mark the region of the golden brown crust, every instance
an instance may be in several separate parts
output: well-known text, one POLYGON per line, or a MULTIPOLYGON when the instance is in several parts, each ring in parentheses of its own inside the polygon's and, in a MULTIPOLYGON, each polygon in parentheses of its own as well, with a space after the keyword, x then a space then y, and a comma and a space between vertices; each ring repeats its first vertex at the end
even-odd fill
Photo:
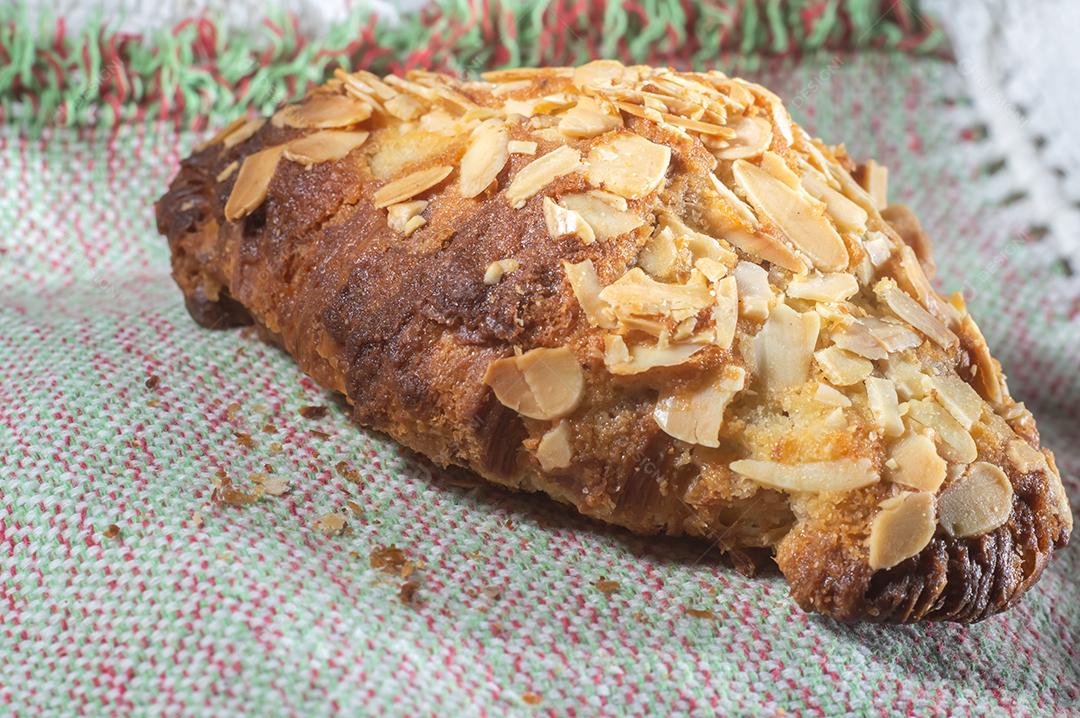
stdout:
POLYGON ((879 212, 848 172, 847 159, 803 135, 765 89, 719 76, 661 74, 603 65, 490 78, 511 84, 464 83, 422 73, 401 81, 343 74, 316 93, 317 102, 280 111, 270 123, 244 125, 188 158, 157 208, 158 229, 169 238, 175 277, 193 317, 207 327, 255 323, 323 386, 346 394, 358 423, 380 430, 439 463, 464 466, 511 488, 544 492, 590 516, 638 531, 701 535, 731 551, 771 547, 801 606, 845 619, 977 621, 1012 604, 1036 579, 1054 548, 1066 542, 1072 519, 1052 463, 1025 457, 1019 468, 1005 456, 1010 440, 1039 447, 1031 416, 1007 397, 997 367, 965 311, 933 293, 917 266, 931 262, 923 234, 902 210, 879 212), (954 536, 941 526, 913 557, 878 551, 890 565, 868 564, 875 516, 910 488, 890 481, 894 428, 929 435, 951 468, 935 497, 949 490, 975 535, 954 536), (569 347, 583 377, 580 396, 526 396, 523 414, 491 390, 490 366, 507 360, 507 392, 531 379, 512 357, 535 349, 569 347), (692 82, 720 89, 730 107, 695 115, 670 96, 662 111, 606 78, 609 74, 659 97, 664 83, 692 82), (959 489, 977 461, 1003 473, 1013 507, 971 505, 959 489), (646 291, 651 280, 690 302, 686 315, 628 318, 618 303, 646 291), (654 342, 705 341, 673 364, 631 374, 619 344, 639 352, 654 342), (633 286, 629 294, 606 290, 590 315, 565 266, 589 262, 600 287, 633 286), (561 147, 577 151, 532 194, 516 198, 538 160, 561 147), (886 317, 890 346, 882 359, 850 325, 858 317, 886 317), (870 359, 834 348, 804 365, 762 351, 806 340, 809 352, 839 342, 870 359), (619 138, 634 138, 630 156, 643 158, 634 176, 605 164, 619 138), (696 264, 675 270, 661 260, 670 236, 696 264), (363 130, 312 141, 293 154, 287 143, 319 133, 314 127, 363 130), (243 160, 263 150, 270 177, 255 183, 243 160), (776 199, 788 196, 826 213, 810 221, 776 199), (723 297, 739 285, 726 345, 723 297), (669 339, 679 321, 706 339, 669 339), (890 386, 914 393, 901 398, 902 417, 888 402, 890 386), (887 390, 882 396, 861 387, 870 370, 887 390), (719 433, 706 414, 720 402, 719 433), (487 182, 476 197, 458 188, 487 182), (766 119, 739 126, 736 114, 766 119), (485 132, 483 152, 466 150, 485 132), (604 104, 608 91, 619 93, 618 106, 604 104), (694 254, 705 242, 712 264, 694 254), (669 321, 658 340, 647 333, 669 321), (901 252, 901 236, 918 251, 901 252), (840 263, 843 271, 813 269, 840 263))

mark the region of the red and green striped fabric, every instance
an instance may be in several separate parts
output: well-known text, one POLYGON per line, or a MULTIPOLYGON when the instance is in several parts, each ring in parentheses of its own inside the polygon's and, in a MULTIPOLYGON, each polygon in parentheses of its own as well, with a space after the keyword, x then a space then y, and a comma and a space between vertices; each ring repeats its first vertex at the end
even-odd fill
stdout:
MULTIPOLYGON (((208 332, 192 323, 168 274, 168 250, 154 229, 151 205, 203 130, 186 128, 193 115, 161 111, 161 98, 137 102, 146 121, 101 122, 81 130, 21 121, 13 108, 44 89, 7 87, 2 100, 8 125, 0 131, 0 710, 11 715, 868 715, 1074 716, 1080 706, 1080 555, 1063 550, 1028 597, 1012 612, 971 627, 845 625, 798 611, 779 576, 745 579, 699 542, 634 536, 588 522, 550 501, 491 489, 440 471, 386 439, 351 425, 343 408, 299 373, 289 358, 243 332, 208 332), (283 480, 289 491, 239 507, 215 501, 215 485, 227 479, 243 493, 283 480), (322 528, 331 512, 345 518, 345 531, 329 536, 322 528), (325 417, 304 418, 306 406, 327 406, 325 417)), ((1016 203, 1000 202, 1009 175, 984 144, 963 76, 945 54, 864 50, 739 58, 741 71, 777 90, 811 131, 889 165, 892 196, 915 207, 936 242, 943 288, 964 291, 1017 394, 1035 413, 1073 496, 1080 496, 1078 287, 1016 203)), ((415 23, 448 42, 450 9, 490 8, 477 25, 506 28, 509 3, 447 3, 415 23)), ((857 3, 733 3, 764 14, 800 7, 800 36, 786 14, 779 24, 804 43, 816 17, 857 3)), ((697 38, 690 61, 730 69, 733 57, 711 62, 708 53, 737 41, 697 38)), ((890 21, 889 47, 906 48, 925 31, 890 21)), ((573 44, 537 57, 569 59, 611 48, 573 44)), ((651 18, 672 4, 643 1, 618 7, 651 18)), ((602 3, 539 2, 539 16, 602 3)), ((212 125, 229 115, 237 90, 208 113, 212 125)), ((417 56, 418 47, 385 43, 395 57, 417 56)), ((679 44, 656 41, 657 52, 676 52, 679 44)), ((492 61, 534 60, 528 53, 492 61)))

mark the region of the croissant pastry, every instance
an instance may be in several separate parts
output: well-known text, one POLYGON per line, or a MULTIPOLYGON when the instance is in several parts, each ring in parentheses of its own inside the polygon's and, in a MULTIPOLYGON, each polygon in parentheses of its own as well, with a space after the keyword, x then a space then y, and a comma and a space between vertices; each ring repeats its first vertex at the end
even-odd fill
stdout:
POLYGON ((512 489, 543 492, 591 517, 638 532, 697 536, 737 555, 772 554, 801 607, 843 619, 976 621, 1009 607, 1035 582, 1055 549, 1067 543, 1073 518, 1052 453, 1041 447, 1033 416, 1010 396, 1001 370, 959 295, 941 297, 929 283, 930 245, 910 210, 886 203, 887 172, 872 161, 857 167, 840 147, 827 146, 793 123, 780 98, 758 85, 713 71, 698 73, 597 61, 578 68, 505 69, 471 82, 419 71, 403 77, 343 72, 271 118, 235 122, 190 156, 156 207, 158 228, 171 244, 173 274, 196 321, 211 328, 253 323, 323 386, 346 396, 358 423, 385 433, 440 465, 458 465, 512 489))

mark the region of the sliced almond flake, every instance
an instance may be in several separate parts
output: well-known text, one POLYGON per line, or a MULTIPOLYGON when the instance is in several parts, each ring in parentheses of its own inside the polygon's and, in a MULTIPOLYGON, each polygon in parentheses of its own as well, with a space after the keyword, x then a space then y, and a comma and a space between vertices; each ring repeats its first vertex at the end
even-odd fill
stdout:
POLYGON ((815 172, 810 171, 803 174, 801 179, 802 185, 811 195, 826 204, 828 214, 842 231, 860 233, 865 232, 869 215, 864 209, 833 188, 819 175, 815 172))
POLYGON ((950 535, 960 538, 978 535, 991 531, 1005 524, 1012 512, 1013 488, 1005 472, 999 467, 986 462, 978 462, 969 466, 961 478, 947 488, 938 498, 939 523, 950 535))
POLYGON ((712 311, 712 317, 714 322, 713 333, 713 343, 723 349, 730 349, 736 332, 739 313, 739 301, 736 277, 732 276, 726 276, 714 285, 715 304, 712 311))
POLYGON ((275 123, 282 125, 303 129, 308 128, 326 129, 347 127, 367 120, 373 111, 371 106, 350 96, 334 94, 320 93, 308 96, 298 104, 287 106, 274 115, 275 123))
POLYGON ((703 257, 696 260, 694 264, 695 268, 702 272, 709 281, 714 283, 726 276, 729 270, 728 265, 710 257, 703 257))
POLYGON ((918 490, 935 493, 946 478, 948 463, 938 455, 933 439, 916 432, 908 432, 893 446, 890 452, 889 471, 886 476, 890 481, 918 490))
POLYGON ((373 91, 365 86, 364 87, 351 83, 344 84, 345 93, 350 96, 363 102, 373 108, 373 111, 379 114, 386 114, 384 106, 374 95, 373 91))
POLYGON ((492 94, 497 97, 518 92, 518 91, 533 87, 533 82, 529 80, 518 80, 513 82, 500 83, 492 87, 488 86, 492 94))
POLYGON ((859 292, 859 284, 853 275, 846 273, 832 273, 830 274, 819 274, 794 277, 786 290, 788 296, 820 302, 837 302, 847 300, 859 292))
POLYGON ((845 408, 852 405, 851 400, 844 394, 830 385, 818 382, 814 395, 815 401, 830 406, 845 408))
POLYGON ((963 427, 968 430, 978 421, 986 406, 983 400, 971 386, 954 374, 931 377, 929 381, 932 395, 957 421, 963 427))
POLYGON ((888 171, 886 167, 879 164, 873 160, 869 160, 862 166, 862 186, 872 199, 878 211, 885 209, 888 205, 887 195, 888 179, 888 171))
POLYGON ((715 448, 719 446, 719 433, 727 406, 737 393, 744 388, 746 373, 743 367, 728 365, 713 376, 703 387, 692 391, 661 392, 653 413, 657 425, 668 435, 691 444, 715 448))
POLYGON ((1015 439, 1009 442, 1006 453, 1011 464, 1021 473, 1030 473, 1038 471, 1045 471, 1049 473, 1048 463, 1044 455, 1022 439, 1015 439))
POLYGON ((730 463, 731 470, 769 488, 791 493, 817 493, 849 491, 877 483, 879 476, 870 460, 863 458, 787 465, 772 461, 750 460, 741 460, 730 463))
POLYGON ((564 145, 534 160, 517 172, 506 191, 506 197, 514 208, 522 208, 528 199, 541 190, 556 178, 582 169, 580 151, 564 145))
POLYGON ((674 234, 670 227, 665 226, 656 231, 648 243, 644 246, 637 259, 637 264, 652 277, 661 280, 667 279, 673 274, 678 256, 678 247, 676 246, 674 234))
POLYGON ((565 468, 571 465, 573 458, 572 438, 569 426, 566 421, 561 421, 543 435, 536 448, 536 457, 544 471, 552 471, 565 468))
POLYGON ((899 249, 899 263, 900 271, 898 275, 903 285, 903 289, 913 295, 925 308, 934 313, 938 305, 936 294, 932 288, 920 262, 910 246, 902 244, 899 249))
POLYGON ((244 217, 256 209, 265 201, 269 187, 285 146, 274 146, 260 151, 246 157, 243 161, 224 210, 227 221, 235 221, 244 217))
POLYGON ((612 113, 607 112, 604 106, 591 97, 581 97, 574 106, 562 114, 558 126, 559 131, 568 137, 575 138, 591 138, 623 126, 622 116, 616 111, 612 113))
POLYGON ((734 267, 738 260, 737 255, 732 251, 722 246, 719 240, 707 234, 694 230, 673 213, 666 210, 659 210, 658 214, 661 227, 671 229, 677 246, 688 251, 693 261, 705 258, 713 260, 730 268, 734 267))
POLYGON ((717 159, 731 161, 739 159, 750 159, 758 156, 768 149, 772 141, 772 124, 761 117, 753 117, 743 116, 738 119, 732 128, 734 135, 728 142, 728 146, 712 152, 717 159))
POLYGON ((968 464, 976 460, 978 453, 976 444, 970 433, 936 402, 924 400, 912 400, 907 403, 907 416, 909 420, 914 421, 926 428, 933 430, 938 447, 944 458, 953 463, 968 464))
POLYGON ((592 61, 571 69, 571 82, 580 89, 597 89, 614 86, 620 83, 627 74, 627 69, 619 61, 602 59, 592 61))
POLYGON ((893 321, 880 320, 874 317, 864 317, 857 321, 891 354, 920 346, 923 341, 919 335, 905 326, 893 321))
POLYGON ((245 141, 254 135, 258 130, 262 128, 266 121, 264 117, 257 117, 244 123, 226 135, 222 140, 223 146, 228 149, 245 141))
POLYGON ((407 221, 403 230, 405 235, 409 236, 417 230, 426 224, 426 219, 421 216, 415 216, 407 221))
POLYGON ((830 383, 840 386, 848 386, 864 381, 871 373, 873 369, 873 364, 867 360, 837 347, 833 346, 815 352, 814 357, 826 378, 830 383))
POLYGON ((594 326, 611 329, 616 326, 615 316, 605 301, 601 299, 599 295, 603 288, 599 280, 591 260, 586 260, 575 264, 563 261, 562 265, 568 281, 577 300, 590 324, 594 326))
POLYGON ((542 97, 532 105, 532 115, 553 115, 573 107, 578 98, 567 93, 558 93, 542 97))
POLYGON ((636 134, 620 133, 602 140, 593 146, 588 157, 586 176, 592 186, 609 191, 630 199, 644 197, 662 186, 671 159, 671 149, 665 145, 656 144, 636 134))
POLYGON ((733 175, 753 205, 779 228, 795 246, 804 252, 818 268, 827 271, 837 271, 846 269, 849 259, 848 253, 843 241, 829 222, 820 214, 796 191, 760 168, 743 160, 737 160, 733 165, 733 175))
POLYGON ((769 262, 796 274, 801 274, 807 272, 807 266, 798 255, 793 252, 787 245, 772 235, 761 232, 752 234, 739 230, 723 233, 724 238, 732 245, 745 253, 769 262))
POLYGON ((891 257, 894 250, 894 246, 892 241, 887 236, 880 232, 872 231, 867 234, 867 239, 863 242, 863 246, 875 268, 881 268, 891 257))
POLYGON ((626 212, 629 206, 627 200, 623 197, 607 191, 595 189, 591 189, 586 194, 607 204, 620 212, 626 212))
POLYGON ((221 143, 241 127, 245 125, 247 121, 243 117, 239 117, 220 130, 214 135, 207 139, 197 144, 194 149, 195 152, 200 152, 216 144, 221 143))
POLYGON ((559 201, 562 206, 579 214, 592 229, 598 241, 606 241, 630 233, 645 225, 645 221, 638 215, 619 209, 610 202, 592 192, 570 194, 561 196, 559 201))
POLYGON ((345 529, 346 523, 346 519, 343 514, 330 512, 319 517, 314 521, 314 526, 325 535, 330 536, 338 535, 345 529))
POLYGON ((856 320, 848 324, 841 329, 833 333, 832 340, 836 346, 867 359, 874 360, 879 360, 888 358, 888 352, 882 344, 873 336, 862 322, 856 320))
POLYGON ((584 375, 572 350, 567 347, 533 349, 523 354, 494 361, 489 365, 483 382, 492 388, 498 400, 506 406, 529 418, 547 420, 560 418, 573 412, 580 402, 584 392, 584 375))
POLYGON ((678 321, 697 314, 713 302, 707 283, 689 281, 684 284, 671 284, 658 282, 647 275, 642 269, 635 267, 600 292, 600 298, 608 304, 620 319, 633 315, 646 316, 670 316, 678 321))
POLYGON ((462 197, 471 198, 480 194, 494 182, 505 165, 509 157, 509 130, 498 120, 487 120, 479 125, 472 133, 469 146, 462 157, 460 165, 459 190, 462 197))
POLYGON ((536 142, 532 141, 510 140, 507 145, 507 149, 510 154, 535 155, 538 146, 536 142))
POLYGON ((820 316, 813 312, 799 313, 781 302, 772 310, 764 326, 753 339, 753 354, 755 373, 763 377, 766 388, 771 391, 781 391, 800 386, 808 380, 813 353, 820 329, 820 316))
POLYGON ((409 80, 396 75, 388 75, 382 79, 386 84, 391 86, 398 90, 409 93, 415 96, 430 102, 437 99, 436 93, 430 88, 418 83, 409 80))
POLYGON ((899 408, 899 404, 895 384, 889 379, 870 376, 865 381, 869 408, 878 426, 887 437, 900 436, 905 431, 899 408))
POLYGON ((918 554, 928 545, 936 530, 934 495, 926 492, 905 492, 887 499, 879 504, 880 511, 872 521, 868 543, 870 568, 876 571, 892 568, 903 561, 918 554))
POLYGON ((425 210, 429 203, 425 200, 414 200, 416 201, 405 202, 394 204, 387 207, 388 219, 388 225, 393 231, 409 234, 408 229, 410 221, 417 217, 425 210))
POLYGON ((736 280, 741 314, 745 318, 757 321, 764 321, 768 316, 775 296, 768 280, 768 273, 761 267, 750 262, 739 261, 732 274, 736 280))
POLYGON ((215 178, 218 183, 224 182, 227 178, 231 176, 233 172, 237 170, 239 166, 239 162, 235 160, 227 165, 215 178))
POLYGON ((382 100, 386 101, 391 99, 399 94, 396 90, 388 85, 375 74, 365 70, 358 70, 351 73, 350 77, 356 80, 360 80, 378 97, 382 100))
POLYGON ((550 237, 555 239, 568 235, 576 236, 585 244, 592 244, 595 240, 595 233, 591 227, 578 212, 562 207, 549 197, 543 197, 543 210, 547 229, 550 237))
POLYGON ((895 280, 885 277, 875 285, 874 290, 880 300, 888 306, 893 313, 945 349, 954 348, 959 342, 958 337, 939 319, 928 312, 916 301, 897 286, 895 280))
POLYGON ((292 141, 286 145, 284 152, 285 158, 303 165, 308 166, 318 163, 339 160, 364 143, 369 135, 368 131, 322 130, 292 141))
POLYGON ((517 270, 520 266, 519 260, 508 258, 494 261, 490 263, 486 269, 483 281, 485 285, 494 285, 499 283, 504 276, 517 270))
POLYGON ((561 77, 572 77, 574 69, 564 67, 521 67, 508 69, 483 72, 481 76, 484 81, 492 83, 502 83, 526 80, 533 82, 544 78, 561 77))
POLYGON ((991 402, 999 403, 1004 399, 1003 381, 997 361, 992 356, 983 335, 971 316, 966 314, 959 323, 958 330, 964 339, 964 345, 972 356, 976 369, 974 376, 974 383, 980 391, 981 395, 991 402))
POLYGON ((373 196, 373 203, 376 208, 381 208, 407 200, 437 185, 447 178, 453 171, 453 166, 437 166, 414 172, 388 183, 375 192, 373 196))
POLYGON ((900 356, 891 356, 884 364, 884 372, 887 378, 893 381, 900 399, 907 401, 913 399, 922 399, 926 394, 926 376, 918 365, 900 356))
POLYGON ((701 344, 649 345, 636 345, 628 348, 622 337, 617 335, 607 335, 605 339, 605 364, 609 372, 615 375, 633 375, 642 373, 654 368, 681 365, 689 360, 705 346, 701 344))
POLYGON ((760 168, 792 189, 798 190, 801 186, 799 177, 789 166, 785 160, 775 153, 770 151, 763 152, 760 162, 760 168))
POLYGON ((848 425, 847 417, 843 409, 838 407, 831 411, 826 417, 822 425, 826 430, 835 432, 845 430, 848 425))
POLYGON ((710 173, 708 176, 713 188, 720 196, 727 205, 734 211, 735 215, 747 228, 755 229, 760 225, 751 208, 717 177, 714 173, 710 173))

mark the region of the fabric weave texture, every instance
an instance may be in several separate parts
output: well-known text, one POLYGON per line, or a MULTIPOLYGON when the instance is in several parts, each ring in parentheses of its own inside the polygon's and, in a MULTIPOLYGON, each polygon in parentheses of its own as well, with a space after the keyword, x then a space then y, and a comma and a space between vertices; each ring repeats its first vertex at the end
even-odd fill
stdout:
MULTIPOLYGON (((192 323, 168 274, 168 250, 153 226, 152 204, 199 136, 167 124, 139 123, 104 131, 48 130, 36 139, 6 129, 0 136, 0 708, 11 715, 699 715, 1064 716, 1080 714, 1080 555, 1074 545, 1057 554, 1038 585, 1010 612, 973 626, 925 625, 902 627, 842 624, 799 611, 778 575, 744 578, 699 541, 634 536, 578 518, 573 510, 539 497, 510 494, 444 471, 349 422, 345 407, 301 375, 288 357, 243 331, 209 332, 192 323), (245 492, 271 477, 287 481, 289 492, 237 507, 213 501, 214 487, 225 477, 245 492), (394 545, 415 568, 412 572, 371 567, 373 552, 394 545), (328 536, 319 523, 330 512, 345 517, 345 531, 328 536), (300 408, 328 406, 322 418, 303 418, 300 408)), ((787 98, 795 118, 830 143, 844 141, 855 158, 876 157, 889 166, 891 198, 912 205, 936 243, 941 287, 962 292, 1008 375, 1011 391, 1033 411, 1076 505, 1079 495, 1080 291, 1052 248, 1035 238, 1024 204, 999 201, 1010 170, 995 167, 963 76, 946 59, 892 55, 828 54, 762 63, 751 75, 787 98)))

